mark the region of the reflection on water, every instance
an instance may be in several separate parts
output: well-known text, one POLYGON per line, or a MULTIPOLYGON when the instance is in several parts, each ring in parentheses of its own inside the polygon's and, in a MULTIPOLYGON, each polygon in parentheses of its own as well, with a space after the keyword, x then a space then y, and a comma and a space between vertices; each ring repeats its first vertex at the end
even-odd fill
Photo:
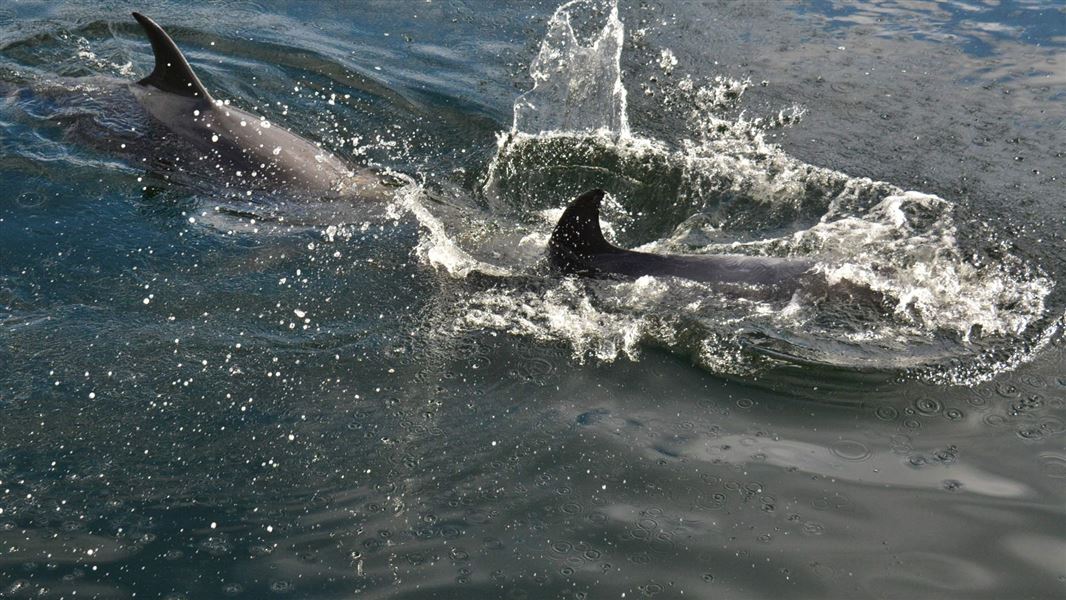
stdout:
MULTIPOLYGON (((376 3, 359 12, 306 3, 156 6, 152 15, 180 40, 213 90, 357 161, 391 167, 416 181, 399 204, 377 213, 312 206, 268 215, 216 212, 220 199, 174 186, 91 144, 93 134, 126 124, 111 108, 18 94, 60 76, 137 77, 152 60, 134 23, 95 4, 0 6, 0 189, 9 191, 0 211, 0 596, 129 598, 400 597, 508 598, 875 597, 955 598, 1056 597, 1063 586, 1066 356, 1056 321, 1064 312, 1060 132, 1063 123, 1060 8, 1038 3, 809 5, 799 9, 768 3, 620 4, 626 32, 619 59, 633 137, 666 143, 631 154, 606 152, 596 142, 570 149, 585 162, 566 172, 567 137, 518 147, 551 168, 510 174, 523 205, 482 194, 502 143, 557 5, 376 3), (955 387, 884 369, 841 371, 807 359, 723 381, 677 347, 700 339, 667 339, 668 310, 708 297, 654 280, 617 289, 556 281, 537 272, 538 247, 565 197, 535 195, 535 186, 589 183, 605 170, 620 172, 618 201, 604 212, 621 240, 678 252, 758 233, 745 242, 817 229, 832 197, 876 205, 881 184, 913 188, 952 203, 956 237, 947 264, 1025 264, 1048 285, 1037 335, 1007 346, 1030 360, 1001 366, 986 383, 955 387), (716 206, 670 203, 676 189, 725 189, 757 159, 721 135, 700 183, 659 167, 696 140, 685 77, 704 93, 711 130, 798 108, 787 120, 747 131, 782 149, 774 166, 803 169, 818 185, 750 188, 716 195, 716 206), (556 319, 535 310, 503 326, 492 319, 521 304, 543 307, 545 287, 589 319, 556 319), (651 343, 603 314, 624 303, 662 337, 651 343), (798 197, 807 203, 751 211, 752 199, 798 197), (732 109, 724 94, 747 77, 752 82, 732 109), (89 139, 70 134, 73 117, 85 120, 89 139), (511 335, 544 327, 573 336, 511 335), (495 299, 470 311, 470 298, 495 299), (853 183, 844 196, 831 183, 853 183)), ((735 365, 744 347, 723 343, 708 359, 735 365)), ((791 350, 763 331, 745 338, 769 351, 791 350)), ((1026 307, 1006 302, 987 317, 1007 322, 1026 307)), ((848 361, 919 347, 886 343, 848 361)), ((958 294, 978 305, 997 280, 958 294)), ((929 215, 912 205, 905 214, 920 229, 929 215)), ((707 320, 744 308, 706 305, 707 320)))
POLYGON ((969 54, 979 57, 987 57, 1000 53, 1003 45, 1026 44, 1048 48, 1062 48, 1066 43, 1063 34, 1066 27, 1066 13, 1054 2, 1022 0, 1010 0, 1002 2, 975 2, 967 0, 951 0, 943 2, 876 2, 856 4, 819 0, 813 3, 810 10, 795 7, 802 11, 824 19, 829 29, 845 27, 863 27, 882 37, 905 37, 917 40, 951 44, 969 54))

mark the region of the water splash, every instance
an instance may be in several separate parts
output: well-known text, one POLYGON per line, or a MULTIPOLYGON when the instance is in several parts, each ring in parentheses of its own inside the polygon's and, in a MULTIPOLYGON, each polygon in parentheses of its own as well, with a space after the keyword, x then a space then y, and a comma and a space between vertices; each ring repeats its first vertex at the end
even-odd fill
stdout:
MULTIPOLYGON (((1025 361, 1056 326, 1043 304, 1055 283, 1010 252, 1009 244, 987 235, 981 248, 961 247, 956 205, 939 197, 802 163, 766 140, 768 130, 789 126, 803 116, 803 108, 791 105, 770 116, 750 116, 741 103, 752 82, 719 76, 699 83, 686 75, 661 95, 664 110, 684 111, 687 127, 678 139, 653 139, 629 131, 621 69, 622 26, 615 3, 576 0, 556 10, 531 70, 534 88, 516 100, 513 129, 501 135, 481 191, 491 211, 458 221, 420 201, 411 205, 427 230, 418 255, 457 278, 474 274, 528 276, 516 290, 500 286, 469 290, 457 300, 456 328, 489 328, 570 344, 578 360, 638 359, 642 345, 665 347, 689 356, 710 371, 747 376, 782 361, 835 367, 914 372, 924 378, 953 383, 978 381, 1025 361), (824 289, 805 290, 785 301, 730 296, 693 282, 645 278, 632 282, 544 278, 536 265, 559 209, 576 193, 592 186, 612 190, 602 218, 619 243, 649 251, 694 253, 736 253, 813 258, 830 286, 860 292, 826 293, 824 289), (527 249, 521 256, 499 250, 521 242, 527 249)), ((664 73, 679 71, 678 59, 664 50, 658 62, 664 73)))
POLYGON ((630 135, 626 106, 626 91, 621 79, 620 59, 624 36, 624 27, 618 16, 617 2, 606 3, 593 0, 573 0, 559 7, 549 21, 546 36, 529 70, 535 85, 533 89, 519 97, 514 105, 513 131, 535 134, 557 131, 586 132, 602 132, 621 137, 630 135), (603 25, 586 39, 579 39, 580 22, 606 14, 603 25))
POLYGON ((121 64, 99 57, 93 50, 89 41, 85 37, 77 36, 76 41, 77 52, 75 56, 85 61, 91 66, 98 70, 112 73, 117 76, 128 78, 132 78, 134 75, 133 65, 132 61, 127 61, 121 64))

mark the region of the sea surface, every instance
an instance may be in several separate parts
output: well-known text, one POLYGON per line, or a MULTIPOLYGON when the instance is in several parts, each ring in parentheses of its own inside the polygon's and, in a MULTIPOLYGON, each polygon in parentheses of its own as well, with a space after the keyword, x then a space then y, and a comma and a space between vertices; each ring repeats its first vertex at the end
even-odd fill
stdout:
POLYGON ((811 2, 612 0, 505 2, 474 0, 331 2, 9 2, 0 3, 0 598, 756 598, 1045 599, 1066 597, 1066 8, 1054 0, 811 2), (170 32, 212 94, 397 181, 394 200, 383 203, 234 198, 233 190, 170 182, 152 166, 163 159, 122 83, 147 75, 154 58, 131 10, 143 11, 170 32), (607 189, 603 225, 613 243, 656 253, 783 255, 812 260, 829 286, 785 298, 735 293, 670 277, 629 280, 564 277, 543 263, 550 230, 570 199, 593 186, 607 189))

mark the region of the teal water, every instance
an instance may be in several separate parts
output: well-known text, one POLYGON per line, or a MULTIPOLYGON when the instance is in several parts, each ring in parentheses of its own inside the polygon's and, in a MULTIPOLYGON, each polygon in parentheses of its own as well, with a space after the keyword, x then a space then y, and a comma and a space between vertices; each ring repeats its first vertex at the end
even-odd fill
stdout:
POLYGON ((1063 142, 1066 138, 1066 10, 1055 2, 839 3, 621 3, 531 4, 440 2, 155 4, 10 2, 0 10, 0 597, 93 598, 641 598, 1055 598, 1066 594, 1066 379, 1063 142), (152 68, 151 51, 129 10, 145 11, 170 32, 214 95, 260 113, 357 164, 392 170, 405 184, 387 206, 338 205, 262 206, 252 215, 228 211, 225 195, 169 183, 144 165, 154 145, 134 130, 145 120, 112 82, 138 79, 152 68), (568 198, 595 185, 613 193, 603 218, 618 244, 664 252, 731 252, 809 256, 827 275, 877 289, 885 301, 812 296, 778 302, 738 299, 678 280, 601 281, 561 278, 540 264, 546 235, 568 198), (106 151, 102 140, 128 140, 127 152, 106 151))

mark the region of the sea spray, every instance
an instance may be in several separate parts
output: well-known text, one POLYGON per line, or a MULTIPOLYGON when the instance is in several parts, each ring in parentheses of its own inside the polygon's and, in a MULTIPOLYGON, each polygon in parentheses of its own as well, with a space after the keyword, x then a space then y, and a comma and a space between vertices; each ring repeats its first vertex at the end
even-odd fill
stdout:
POLYGON ((578 360, 639 359, 642 346, 666 347, 714 372, 748 377, 781 362, 911 373, 937 382, 975 382, 1022 363, 1054 325, 1045 313, 1044 299, 1055 284, 989 237, 988 253, 999 257, 995 263, 973 264, 958 243, 957 207, 942 198, 804 163, 767 141, 767 130, 789 126, 801 118, 805 109, 791 105, 767 117, 749 115, 741 105, 750 81, 718 76, 700 82, 681 75, 677 58, 663 62, 677 83, 660 97, 686 116, 687 127, 676 140, 634 135, 629 126, 621 65, 623 26, 615 3, 579 0, 561 5, 548 22, 547 31, 530 71, 534 87, 515 101, 513 128, 499 135, 497 153, 488 166, 480 193, 488 210, 458 218, 413 195, 408 201, 425 228, 418 256, 455 277, 507 275, 518 285, 470 285, 456 300, 453 326, 461 330, 487 328, 569 344, 578 360), (576 194, 595 186, 611 191, 601 218, 618 243, 648 251, 809 257, 830 285, 873 292, 866 300, 807 289, 784 302, 732 296, 693 282, 648 277, 637 281, 573 280, 546 272, 539 258, 558 211, 576 194))
POLYGON ((618 16, 617 2, 604 3, 593 0, 572 0, 558 8, 549 21, 545 38, 529 70, 535 86, 515 101, 512 131, 536 135, 556 131, 600 133, 621 137, 629 136, 625 88, 622 83, 620 60, 624 37, 624 27, 618 16), (575 28, 575 20, 605 14, 604 23, 588 38, 583 39, 575 28))

